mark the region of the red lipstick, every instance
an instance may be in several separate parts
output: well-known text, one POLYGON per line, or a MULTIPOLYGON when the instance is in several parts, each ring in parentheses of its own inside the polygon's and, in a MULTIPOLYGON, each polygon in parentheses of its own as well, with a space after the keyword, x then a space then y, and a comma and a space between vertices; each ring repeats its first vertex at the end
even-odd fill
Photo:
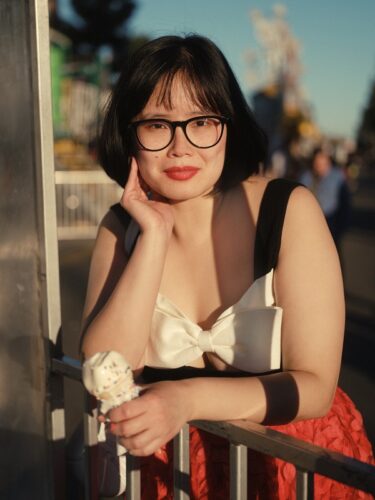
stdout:
POLYGON ((182 181, 187 180, 193 177, 199 170, 199 168, 191 166, 185 166, 181 167, 171 167, 164 170, 164 173, 170 178, 174 180, 182 181))

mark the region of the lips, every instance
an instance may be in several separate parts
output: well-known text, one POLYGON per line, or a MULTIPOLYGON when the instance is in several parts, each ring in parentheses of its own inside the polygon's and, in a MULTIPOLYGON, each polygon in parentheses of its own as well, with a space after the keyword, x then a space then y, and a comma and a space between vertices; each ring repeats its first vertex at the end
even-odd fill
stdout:
POLYGON ((199 169, 199 168, 191 166, 183 166, 181 167, 171 167, 164 170, 164 173, 170 178, 174 180, 182 181, 187 180, 191 178, 198 173, 199 169))

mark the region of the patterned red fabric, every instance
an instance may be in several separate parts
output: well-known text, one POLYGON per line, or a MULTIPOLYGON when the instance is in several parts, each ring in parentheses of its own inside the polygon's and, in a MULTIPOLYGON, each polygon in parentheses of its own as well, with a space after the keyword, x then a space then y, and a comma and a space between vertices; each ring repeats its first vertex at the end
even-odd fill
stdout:
MULTIPOLYGON (((338 389, 331 409, 325 417, 295 422, 271 428, 308 442, 346 455, 371 464, 375 464, 371 447, 364 430, 361 416, 350 399, 342 390, 338 389)), ((190 426, 191 482, 191 498, 195 500, 229 500, 229 453, 227 441, 190 426)), ((295 470, 294 465, 248 450, 248 500, 295 500, 295 470)), ((172 468, 173 452, 172 442, 170 442, 157 453, 141 460, 142 490, 142 500, 173 500, 173 472, 172 468)), ((350 488, 322 476, 315 475, 315 498, 322 500, 371 500, 372 496, 361 491, 350 488)))

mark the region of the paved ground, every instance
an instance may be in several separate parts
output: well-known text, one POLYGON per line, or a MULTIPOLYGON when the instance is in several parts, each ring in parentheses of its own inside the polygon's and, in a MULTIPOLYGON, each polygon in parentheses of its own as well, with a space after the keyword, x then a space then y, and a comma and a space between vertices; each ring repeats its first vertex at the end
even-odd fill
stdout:
MULTIPOLYGON (((373 360, 375 351, 375 225, 375 174, 368 174, 360 180, 359 190, 354 197, 352 226, 344 238, 342 246, 342 257, 347 304, 347 323, 341 374, 339 384, 354 401, 362 413, 370 439, 375 447, 375 364, 373 360)), ((59 241, 63 339, 64 353, 78 358, 78 347, 81 313, 84 300, 90 257, 93 246, 93 240, 59 241)), ((82 390, 77 383, 66 381, 67 403, 67 430, 68 436, 79 420, 82 406, 82 390)))

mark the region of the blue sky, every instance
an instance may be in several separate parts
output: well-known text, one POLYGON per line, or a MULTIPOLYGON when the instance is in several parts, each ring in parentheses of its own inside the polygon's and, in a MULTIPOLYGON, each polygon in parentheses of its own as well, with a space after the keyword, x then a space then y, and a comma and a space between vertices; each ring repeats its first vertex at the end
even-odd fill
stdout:
POLYGON ((279 2, 268 0, 138 0, 136 10, 130 21, 129 26, 133 34, 145 34, 152 38, 166 34, 177 34, 194 32, 210 37, 223 51, 233 68, 246 95, 250 95, 253 89, 248 82, 248 69, 245 56, 247 50, 258 46, 254 36, 254 32, 249 15, 250 9, 257 9, 267 16, 271 14, 273 5, 281 2, 287 9, 286 17, 292 32, 302 45, 302 62, 305 70, 302 79, 303 88, 312 107, 315 120, 323 132, 354 137, 362 111, 367 101, 371 82, 375 79, 375 0, 286 0, 279 2))

